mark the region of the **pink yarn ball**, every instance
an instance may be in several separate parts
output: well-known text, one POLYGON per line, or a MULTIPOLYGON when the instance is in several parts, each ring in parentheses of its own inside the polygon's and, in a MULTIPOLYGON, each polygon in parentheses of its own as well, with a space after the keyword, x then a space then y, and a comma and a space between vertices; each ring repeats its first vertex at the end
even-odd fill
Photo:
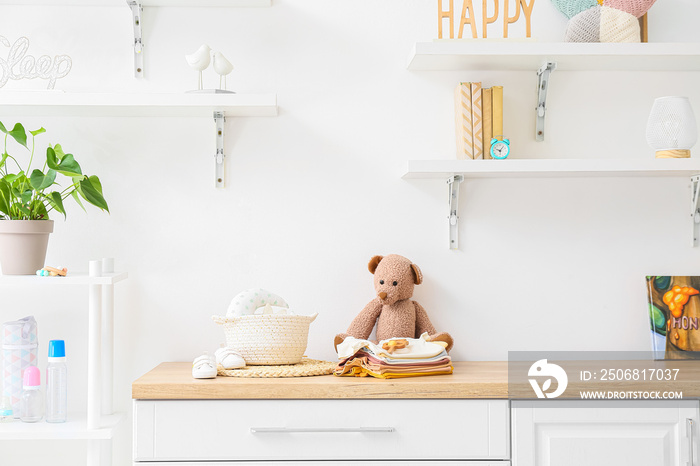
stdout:
POLYGON ((602 5, 626 12, 638 18, 644 15, 652 6, 656 0, 604 0, 602 5))

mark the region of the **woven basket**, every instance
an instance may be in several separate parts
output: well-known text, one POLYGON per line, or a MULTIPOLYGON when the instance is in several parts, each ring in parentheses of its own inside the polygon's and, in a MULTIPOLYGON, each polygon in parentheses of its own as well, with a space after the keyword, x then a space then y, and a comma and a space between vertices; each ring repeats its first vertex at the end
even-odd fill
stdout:
POLYGON ((220 316, 212 316, 213 321, 223 327, 226 339, 226 345, 241 354, 247 365, 270 365, 295 364, 301 361, 307 346, 309 325, 316 319, 317 314, 309 316, 284 314, 265 314, 261 315, 246 315, 229 318, 220 316))

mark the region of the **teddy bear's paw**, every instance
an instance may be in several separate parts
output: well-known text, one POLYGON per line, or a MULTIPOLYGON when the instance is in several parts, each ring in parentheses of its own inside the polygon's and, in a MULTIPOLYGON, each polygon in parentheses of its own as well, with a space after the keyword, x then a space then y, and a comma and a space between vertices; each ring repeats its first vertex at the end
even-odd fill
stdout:
POLYGON ((442 342, 447 343, 446 351, 448 351, 449 352, 452 348, 454 343, 453 339, 449 334, 445 332, 440 332, 442 333, 435 334, 430 336, 430 341, 438 341, 442 342))
POLYGON ((337 353, 337 349, 338 345, 342 343, 348 335, 344 334, 339 334, 335 336, 334 341, 334 348, 337 353))

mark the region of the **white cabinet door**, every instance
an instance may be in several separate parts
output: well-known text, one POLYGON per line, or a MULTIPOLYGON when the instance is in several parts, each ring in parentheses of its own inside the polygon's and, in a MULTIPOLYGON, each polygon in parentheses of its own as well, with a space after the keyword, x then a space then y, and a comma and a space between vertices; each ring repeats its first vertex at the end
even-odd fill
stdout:
POLYGON ((698 466, 698 401, 651 402, 626 402, 556 401, 513 401, 512 410, 513 466, 616 466, 623 465, 646 466, 698 466))

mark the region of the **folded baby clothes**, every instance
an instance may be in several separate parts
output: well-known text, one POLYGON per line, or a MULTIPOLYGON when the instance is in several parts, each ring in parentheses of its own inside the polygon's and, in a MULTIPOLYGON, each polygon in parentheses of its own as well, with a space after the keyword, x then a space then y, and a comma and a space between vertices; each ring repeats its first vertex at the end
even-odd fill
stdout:
POLYGON ((338 376, 371 376, 379 378, 399 378, 419 376, 451 374, 453 370, 451 359, 445 350, 445 346, 440 342, 430 342, 426 333, 417 339, 406 338, 402 339, 396 338, 381 341, 375 344, 367 340, 359 340, 348 336, 338 347, 339 363, 333 373, 338 376))

